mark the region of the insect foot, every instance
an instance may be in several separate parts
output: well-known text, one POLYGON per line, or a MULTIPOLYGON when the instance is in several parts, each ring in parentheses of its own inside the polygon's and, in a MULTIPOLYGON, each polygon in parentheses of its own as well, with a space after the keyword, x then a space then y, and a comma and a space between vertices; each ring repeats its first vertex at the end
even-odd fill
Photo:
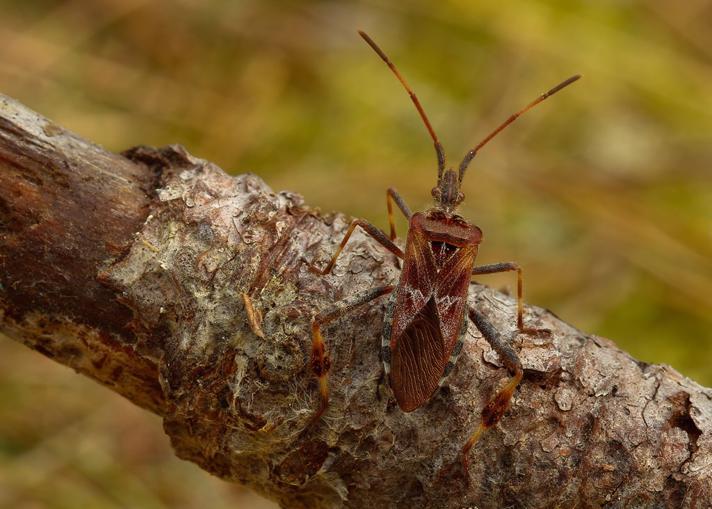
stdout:
POLYGON ((552 330, 545 328, 526 327, 515 332, 509 342, 516 342, 520 348, 527 347, 550 347, 553 343, 553 339, 552 330))
POLYGON ((261 326, 263 318, 260 310, 255 307, 251 297, 248 293, 243 292, 242 295, 243 302, 247 316, 248 324, 255 335, 264 339, 265 335, 261 326))
POLYGON ((545 328, 535 328, 525 327, 517 331, 521 334, 532 336, 540 338, 550 338, 552 334, 552 330, 545 328))

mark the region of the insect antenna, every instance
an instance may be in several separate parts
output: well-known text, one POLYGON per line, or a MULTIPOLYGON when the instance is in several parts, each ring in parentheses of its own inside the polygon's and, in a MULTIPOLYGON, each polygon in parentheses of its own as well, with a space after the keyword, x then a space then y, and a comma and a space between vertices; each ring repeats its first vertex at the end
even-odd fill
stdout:
POLYGON ((405 88, 422 119, 433 141, 438 161, 438 183, 440 182, 445 166, 445 157, 444 150, 419 100, 408 84, 404 77, 400 73, 394 64, 375 42, 364 32, 359 29, 358 33, 386 64, 405 88))
POLYGON ((532 108, 546 99, 579 79, 582 75, 575 75, 560 83, 546 92, 542 94, 533 101, 517 112, 513 114, 466 154, 459 167, 459 182, 462 182, 466 169, 479 150, 504 129, 513 122, 520 116, 532 108))

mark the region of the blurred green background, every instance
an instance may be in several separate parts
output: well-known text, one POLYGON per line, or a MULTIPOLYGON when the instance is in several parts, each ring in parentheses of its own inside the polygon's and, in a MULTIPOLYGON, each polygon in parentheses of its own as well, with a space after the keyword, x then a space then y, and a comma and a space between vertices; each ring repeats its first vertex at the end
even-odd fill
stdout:
MULTIPOLYGON (((354 31, 365 28, 395 61, 419 95, 453 163, 507 115, 565 77, 580 72, 585 78, 525 116, 484 150, 472 164, 463 187, 467 198, 460 212, 485 231, 480 262, 515 260, 524 265, 527 302, 547 307, 581 329, 609 337, 640 360, 669 364, 703 384, 712 385, 712 61, 712 4, 705 0, 628 2, 445 1, 441 2, 301 1, 101 0, 97 1, 5 0, 0 6, 0 90, 67 127, 117 152, 137 144, 179 144, 235 173, 250 171, 262 176, 274 189, 289 189, 304 195, 309 204, 366 218, 385 228, 385 188, 394 184, 414 209, 428 206, 436 168, 431 142, 401 86, 354 31)), ((222 482, 173 457, 158 420, 96 385, 5 338, 0 339, 0 508, 114 508, 273 507, 245 490, 222 482)), ((481 278, 495 287, 511 287, 511 277, 481 278)))

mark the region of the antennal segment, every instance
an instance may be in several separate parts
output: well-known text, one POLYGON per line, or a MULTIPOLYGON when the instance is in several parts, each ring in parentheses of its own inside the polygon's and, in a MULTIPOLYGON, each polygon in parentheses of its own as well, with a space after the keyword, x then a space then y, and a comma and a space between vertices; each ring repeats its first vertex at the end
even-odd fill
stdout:
POLYGON ((519 111, 513 114, 506 120, 488 135, 478 144, 466 154, 459 167, 459 182, 462 182, 466 169, 479 150, 498 134, 517 119, 520 116, 535 106, 554 94, 571 84, 580 79, 581 75, 574 75, 554 87, 548 91, 542 94, 536 99, 519 111))
POLYGON ((374 41, 364 32, 360 30, 357 32, 388 66, 406 90, 419 113, 434 143, 438 161, 438 182, 440 182, 445 166, 445 156, 443 148, 419 100, 408 84, 404 77, 400 73, 396 67, 388 57, 374 41))

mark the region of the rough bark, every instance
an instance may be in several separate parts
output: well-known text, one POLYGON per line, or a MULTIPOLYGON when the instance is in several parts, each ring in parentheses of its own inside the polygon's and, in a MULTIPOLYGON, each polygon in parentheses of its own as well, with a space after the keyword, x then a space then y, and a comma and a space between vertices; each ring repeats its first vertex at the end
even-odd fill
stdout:
MULTIPOLYGON (((331 276, 319 277, 307 270, 304 261, 326 262, 350 221, 344 215, 324 215, 304 205, 299 195, 273 192, 255 175, 228 176, 213 164, 191 157, 182 147, 135 148, 122 155, 111 154, 62 129, 10 99, 3 98, 0 117, 0 331, 98 381, 164 418, 165 429, 178 455, 223 478, 247 485, 289 507, 709 507, 712 503, 712 392, 666 367, 638 362, 608 340, 581 332, 544 309, 526 307, 527 324, 552 330, 551 339, 512 336, 526 371, 511 408, 498 426, 486 433, 471 453, 470 477, 466 478, 459 464, 460 448, 479 420, 481 408, 507 376, 496 355, 470 323, 467 344, 446 386, 424 407, 408 415, 400 411, 384 383, 378 354, 385 302, 381 299, 325 329, 332 358, 330 407, 318 427, 303 431, 319 400, 309 363, 311 317, 328 303, 370 287, 395 282, 399 273, 392 256, 361 234, 356 234, 331 276), (248 325, 240 293, 249 292, 263 315, 264 339, 255 335, 248 325)), ((473 283, 469 297, 502 331, 513 332, 513 298, 473 283)))

